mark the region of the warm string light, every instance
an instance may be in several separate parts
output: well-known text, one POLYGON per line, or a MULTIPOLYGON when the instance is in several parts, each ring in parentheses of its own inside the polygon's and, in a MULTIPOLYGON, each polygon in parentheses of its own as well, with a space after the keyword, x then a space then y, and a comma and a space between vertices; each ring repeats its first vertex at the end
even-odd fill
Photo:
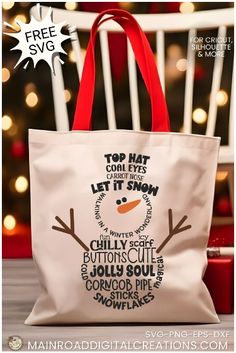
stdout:
POLYGON ((34 83, 30 82, 26 84, 24 90, 26 96, 25 101, 27 106, 31 108, 33 108, 38 104, 39 100, 38 96, 36 92, 36 85, 34 83))
POLYGON ((15 181, 15 185, 14 183, 15 188, 18 193, 24 193, 28 188, 28 181, 26 177, 24 176, 18 176, 16 180, 15 181))
POLYGON ((205 123, 207 119, 207 115, 206 111, 201 108, 196 108, 193 112, 192 117, 193 121, 198 124, 203 124, 205 123))
POLYGON ((13 7, 15 3, 13 2, 9 2, 11 1, 7 2, 3 2, 2 5, 3 10, 10 10, 12 7, 13 9, 13 7))
MULTIPOLYGON (((76 60, 75 53, 73 49, 71 49, 68 53, 69 60, 74 63, 76 62, 76 60)), ((81 48, 80 52, 82 60, 84 60, 86 55, 86 50, 87 49, 81 48)))
POLYGON ((27 22, 27 19, 25 15, 23 14, 17 14, 15 17, 11 18, 9 22, 10 22, 10 23, 13 27, 15 31, 19 31, 20 27, 16 22, 17 21, 19 21, 25 23, 27 22))
POLYGON ((31 92, 27 94, 25 100, 26 103, 28 107, 33 108, 38 104, 38 97, 36 93, 35 92, 31 92))
POLYGON ((178 71, 179 69, 179 71, 183 72, 187 70, 187 59, 183 58, 179 59, 176 63, 176 67, 178 71))
POLYGON ((75 55, 74 51, 71 49, 68 54, 69 60, 72 62, 76 62, 75 55))
POLYGON ((67 104, 71 99, 72 95, 71 96, 71 91, 67 89, 64 90, 65 100, 67 104))
POLYGON ((125 10, 131 10, 134 6, 135 4, 131 2, 119 2, 119 7, 125 10))
POLYGON ((217 171, 216 178, 216 180, 220 182, 226 180, 228 176, 228 172, 226 171, 217 171))
POLYGON ((68 10, 76 10, 78 5, 78 3, 76 2, 71 2, 67 1, 69 2, 65 2, 65 8, 68 10))
POLYGON ((23 14, 19 14, 15 16, 14 19, 15 23, 17 21, 22 21, 20 22, 26 23, 27 19, 25 15, 23 14))
POLYGON ((16 220, 14 216, 9 214, 7 215, 6 215, 3 221, 3 223, 4 227, 8 230, 13 230, 15 228, 16 224, 16 220))
POLYGON ((10 78, 10 73, 9 69, 8 69, 4 67, 2 69, 2 81, 3 83, 7 82, 10 78))
POLYGON ((228 100, 228 96, 227 92, 223 90, 219 90, 216 96, 216 101, 218 106, 223 106, 227 104, 228 100))
POLYGON ((12 118, 10 116, 6 115, 5 114, 2 118, 2 129, 3 131, 7 131, 12 127, 13 123, 12 118))
POLYGON ((179 7, 179 11, 184 14, 190 13, 194 12, 195 8, 194 9, 194 4, 191 2, 184 2, 182 3, 181 3, 179 7))

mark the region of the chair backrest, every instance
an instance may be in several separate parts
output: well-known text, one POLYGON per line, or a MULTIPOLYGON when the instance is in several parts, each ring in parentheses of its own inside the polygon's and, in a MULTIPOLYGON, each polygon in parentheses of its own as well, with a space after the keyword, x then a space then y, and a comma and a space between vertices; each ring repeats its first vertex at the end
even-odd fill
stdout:
MULTIPOLYGON (((227 27, 233 26, 234 22, 234 8, 226 8, 228 9, 213 10, 194 12, 190 14, 175 13, 169 14, 150 14, 134 15, 142 28, 146 32, 156 32, 157 65, 163 90, 165 91, 165 33, 176 32, 188 32, 187 63, 184 100, 183 132, 192 133, 192 115, 194 87, 195 53, 191 46, 191 39, 197 36, 197 30, 201 30, 218 29, 218 37, 225 37, 227 33, 227 27)), ((69 26, 69 30, 77 68, 79 79, 81 78, 83 63, 83 58, 77 30, 80 31, 90 31, 97 14, 85 12, 71 11, 61 9, 53 8, 53 20, 55 23, 62 22, 69 26)), ((107 32, 122 32, 121 27, 113 21, 108 21, 103 24, 99 30, 106 102, 107 110, 108 125, 109 129, 116 129, 116 124, 112 84, 108 39, 107 32)), ((68 114, 64 94, 64 85, 61 64, 59 60, 55 60, 54 63, 55 74, 52 74, 52 82, 54 101, 56 125, 57 130, 69 130, 69 124, 68 114)), ((222 74, 224 56, 215 56, 213 72, 206 132, 206 136, 214 136, 216 124, 217 112, 217 94, 220 89, 222 74)), ((140 120, 136 66, 134 57, 129 42, 127 48, 129 81, 131 102, 132 124, 134 130, 140 130, 140 120)), ((221 146, 220 151, 219 162, 225 164, 233 162, 233 78, 232 83, 230 105, 230 112, 228 134, 228 145, 221 146)), ((31 11, 35 18, 39 18, 38 9, 34 6, 31 11)), ((42 5, 41 12, 41 16, 45 16, 49 8, 42 5)))

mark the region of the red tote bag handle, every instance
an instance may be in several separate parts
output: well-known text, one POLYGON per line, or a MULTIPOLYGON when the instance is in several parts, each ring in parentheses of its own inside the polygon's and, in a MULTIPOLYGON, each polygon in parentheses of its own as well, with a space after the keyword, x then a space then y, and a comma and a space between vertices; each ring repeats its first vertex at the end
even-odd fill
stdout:
POLYGON ((91 126, 91 120, 95 86, 95 55, 94 50, 97 31, 101 24, 111 19, 115 21, 123 28, 129 39, 138 65, 140 70, 150 97, 152 118, 152 132, 166 132, 170 131, 168 112, 157 69, 153 54, 148 41, 143 31, 133 16, 126 11, 117 9, 112 9, 110 10, 106 10, 100 13, 95 20, 91 30, 89 43, 87 48, 79 91, 78 93, 73 125, 72 130, 90 130, 91 126), (102 19, 104 15, 111 15, 109 18, 102 19))

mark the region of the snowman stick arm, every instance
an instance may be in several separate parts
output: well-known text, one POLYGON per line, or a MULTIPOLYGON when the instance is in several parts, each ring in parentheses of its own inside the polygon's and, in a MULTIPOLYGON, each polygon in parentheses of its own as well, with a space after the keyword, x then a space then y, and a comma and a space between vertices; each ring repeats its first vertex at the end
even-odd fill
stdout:
POLYGON ((87 245, 75 234, 74 229, 74 211, 71 207, 70 212, 70 227, 66 225, 66 224, 60 217, 56 216, 55 218, 57 221, 62 227, 63 228, 61 228, 57 226, 52 226, 52 229, 57 231, 65 233, 70 235, 82 246, 85 251, 89 251, 89 249, 87 245))
POLYGON ((177 234, 185 231, 191 228, 193 226, 189 225, 185 226, 181 228, 181 227, 188 217, 186 215, 181 218, 181 219, 173 229, 173 214, 172 209, 170 209, 168 210, 169 226, 169 234, 157 249, 155 253, 159 253, 166 245, 173 236, 177 234))

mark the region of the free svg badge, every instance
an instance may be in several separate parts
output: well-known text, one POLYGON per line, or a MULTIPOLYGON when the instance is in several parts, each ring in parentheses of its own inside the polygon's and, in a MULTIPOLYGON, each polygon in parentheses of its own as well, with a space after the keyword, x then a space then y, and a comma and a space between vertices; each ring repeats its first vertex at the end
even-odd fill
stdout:
MULTIPOLYGON (((21 63, 28 58, 24 66, 25 70, 31 60, 35 69, 38 62, 42 60, 46 62, 50 67, 53 72, 53 62, 56 54, 62 53, 66 54, 66 53, 60 44, 71 37, 60 32, 65 22, 55 24, 52 20, 52 10, 50 7, 45 17, 39 21, 32 16, 31 17, 31 21, 28 23, 24 23, 18 20, 16 22, 20 28, 20 32, 10 33, 4 33, 14 38, 18 41, 17 45, 11 49, 21 51, 21 55, 19 59, 14 67, 15 68, 21 63)), ((38 12, 40 18, 40 6, 38 3, 37 6, 38 12)), ((15 28, 7 23, 4 24, 11 28, 15 28)), ((63 61, 59 59, 62 65, 63 61)))

